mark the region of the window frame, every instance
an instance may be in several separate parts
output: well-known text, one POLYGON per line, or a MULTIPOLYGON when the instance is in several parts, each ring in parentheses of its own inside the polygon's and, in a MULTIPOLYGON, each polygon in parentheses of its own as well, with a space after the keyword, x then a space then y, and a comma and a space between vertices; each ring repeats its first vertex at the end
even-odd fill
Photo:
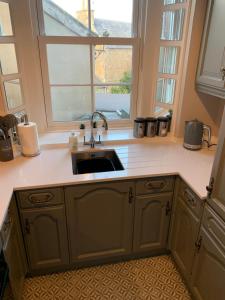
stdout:
POLYGON ((19 58, 17 45, 16 30, 15 30, 12 5, 13 5, 13 0, 2 0, 0 1, 6 3, 9 5, 9 9, 11 20, 12 31, 12 35, 8 35, 0 36, 0 44, 13 44, 15 48, 15 51, 18 73, 4 74, 0 71, 0 97, 1 97, 3 101, 2 100, 3 107, 1 108, 0 106, 0 111, 2 110, 4 114, 7 113, 12 113, 12 114, 20 112, 25 110, 25 101, 23 83, 23 77, 21 71, 20 61, 19 58), (14 108, 9 108, 4 83, 8 81, 15 80, 19 79, 17 80, 19 80, 21 90, 22 104, 14 108))
MULTIPOLYGON (((38 40, 42 73, 43 86, 46 112, 46 116, 48 129, 55 129, 53 130, 68 128, 79 128, 81 121, 63 122, 55 121, 53 120, 50 85, 49 79, 47 57, 47 44, 55 44, 90 45, 90 65, 92 61, 93 46, 98 45, 125 45, 132 46, 132 80, 131 84, 132 88, 132 92, 130 96, 130 118, 128 119, 109 120, 110 127, 131 127, 134 119, 137 113, 138 84, 139 76, 140 45, 140 34, 139 30, 140 20, 140 11, 143 0, 139 1, 137 0, 133 0, 133 36, 129 38, 103 37, 99 37, 65 36, 46 36, 44 30, 44 18, 42 5, 42 1, 37 1, 37 8, 39 27, 38 40)), ((94 89, 98 84, 93 83, 93 63, 90 67, 92 73, 91 76, 91 84, 85 84, 85 86, 91 86, 92 94, 92 111, 94 111, 94 89)), ((104 83, 99 86, 111 86, 114 84, 104 83)), ((115 85, 117 86, 125 84, 116 83, 115 85)), ((88 125, 89 121, 82 122, 88 125)), ((90 0, 88 0, 89 6, 90 9, 90 0)), ((79 86, 79 84, 75 84, 74 86, 79 86)))
MULTIPOLYGON (((157 118, 160 114, 155 113, 155 107, 159 107, 167 111, 171 109, 173 110, 173 117, 172 132, 174 132, 177 116, 180 104, 179 101, 180 91, 182 83, 182 69, 184 61, 185 55, 185 47, 187 40, 188 31, 188 27, 191 9, 191 0, 186 0, 186 2, 182 3, 169 4, 165 5, 163 4, 163 0, 161 0, 161 6, 160 15, 162 19, 163 11, 171 11, 181 9, 185 9, 185 14, 184 18, 182 39, 178 41, 179 40, 162 40, 159 36, 159 42, 158 47, 173 47, 178 47, 178 55, 176 63, 176 74, 160 73, 158 69, 158 64, 157 67, 155 84, 153 92, 152 112, 157 118), (166 103, 161 103, 156 100, 157 88, 157 81, 159 78, 164 79, 175 79, 175 84, 173 102, 172 104, 166 103)), ((159 65, 159 54, 157 58, 158 63, 159 65)), ((162 21, 161 23, 161 28, 162 30, 162 21)), ((161 34, 161 29, 159 33, 161 34)))

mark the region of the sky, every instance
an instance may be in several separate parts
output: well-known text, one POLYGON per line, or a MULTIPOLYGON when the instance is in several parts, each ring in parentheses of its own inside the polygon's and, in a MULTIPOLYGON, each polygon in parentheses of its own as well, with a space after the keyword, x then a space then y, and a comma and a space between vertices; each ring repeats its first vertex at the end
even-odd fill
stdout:
MULTIPOLYGON (((132 0, 91 0, 92 6, 94 9, 96 18, 99 18, 118 21, 131 22, 132 8, 132 0)), ((72 15, 74 15, 76 11, 80 9, 81 7, 82 0, 52 0, 52 1, 72 15)))

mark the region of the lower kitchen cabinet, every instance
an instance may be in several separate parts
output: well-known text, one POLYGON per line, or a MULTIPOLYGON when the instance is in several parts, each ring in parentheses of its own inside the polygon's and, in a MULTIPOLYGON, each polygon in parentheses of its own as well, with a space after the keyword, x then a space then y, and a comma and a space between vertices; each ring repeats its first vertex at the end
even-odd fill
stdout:
POLYGON ((200 224, 200 220, 199 220, 185 203, 182 198, 178 198, 178 199, 174 216, 173 225, 171 247, 171 251, 176 262, 180 270, 185 278, 188 279, 190 278, 193 262, 195 251, 195 242, 197 241, 199 228, 200 224))
POLYGON ((207 300, 224 299, 225 295, 225 222, 221 221, 223 220, 213 212, 208 205, 204 213, 203 224, 200 231, 198 243, 198 251, 196 254, 194 262, 192 278, 191 279, 191 286, 192 292, 196 300, 207 300))
POLYGON ((8 215, 3 225, 3 229, 1 231, 1 236, 3 240, 3 251, 6 262, 8 266, 9 272, 9 282, 11 287, 13 299, 17 300, 21 299, 23 287, 26 271, 26 265, 25 254, 23 246, 21 242, 21 233, 18 227, 18 218, 15 201, 14 196, 9 209, 8 215))
POLYGON ((68 244, 65 209, 63 204, 58 206, 46 207, 39 208, 25 209, 20 211, 22 222, 23 232, 24 236, 28 259, 30 271, 33 271, 43 269, 50 269, 56 267, 66 266, 69 262, 68 244))
POLYGON ((70 244, 70 252, 72 262, 92 261, 100 259, 123 255, 130 254, 132 250, 133 213, 134 203, 134 188, 132 182, 116 182, 75 186, 66 188, 65 191, 65 200, 67 208, 68 228, 70 244))
POLYGON ((135 209, 134 236, 134 252, 151 252, 164 251, 167 247, 167 240, 169 227, 170 217, 170 209, 171 211, 173 193, 161 193, 157 194, 136 196, 135 209))

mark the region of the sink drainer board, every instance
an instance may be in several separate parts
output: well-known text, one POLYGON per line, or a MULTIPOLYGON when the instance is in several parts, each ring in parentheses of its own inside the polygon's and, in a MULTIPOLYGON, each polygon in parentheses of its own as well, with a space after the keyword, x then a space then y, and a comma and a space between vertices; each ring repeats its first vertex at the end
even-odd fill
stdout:
POLYGON ((122 164, 115 151, 116 150, 96 150, 98 151, 94 151, 78 152, 72 153, 72 162, 73 174, 83 174, 87 173, 106 172, 124 170, 124 168, 122 164))

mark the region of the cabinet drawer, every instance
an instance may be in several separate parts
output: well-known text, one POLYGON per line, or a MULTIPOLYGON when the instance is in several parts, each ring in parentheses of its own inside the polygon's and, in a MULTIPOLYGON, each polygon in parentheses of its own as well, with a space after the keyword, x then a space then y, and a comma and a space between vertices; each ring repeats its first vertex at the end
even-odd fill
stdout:
POLYGON ((200 218, 202 214, 204 206, 205 201, 200 199, 199 198, 188 186, 187 184, 182 181, 180 183, 179 192, 179 196, 182 197, 182 198, 189 208, 193 211, 196 216, 200 218))
POLYGON ((136 194, 138 195, 155 193, 162 192, 168 192, 173 191, 174 183, 174 178, 172 177, 157 177, 155 178, 150 178, 139 180, 136 183, 136 194))
POLYGON ((222 247, 225 252, 225 222, 213 211, 209 205, 206 205, 204 212, 203 219, 203 225, 206 230, 216 242, 220 244, 221 247, 222 245, 222 247))
POLYGON ((18 192, 18 194, 19 204, 20 208, 25 208, 40 207, 61 204, 64 202, 64 193, 62 188, 55 188, 53 189, 45 189, 28 191, 18 192))

